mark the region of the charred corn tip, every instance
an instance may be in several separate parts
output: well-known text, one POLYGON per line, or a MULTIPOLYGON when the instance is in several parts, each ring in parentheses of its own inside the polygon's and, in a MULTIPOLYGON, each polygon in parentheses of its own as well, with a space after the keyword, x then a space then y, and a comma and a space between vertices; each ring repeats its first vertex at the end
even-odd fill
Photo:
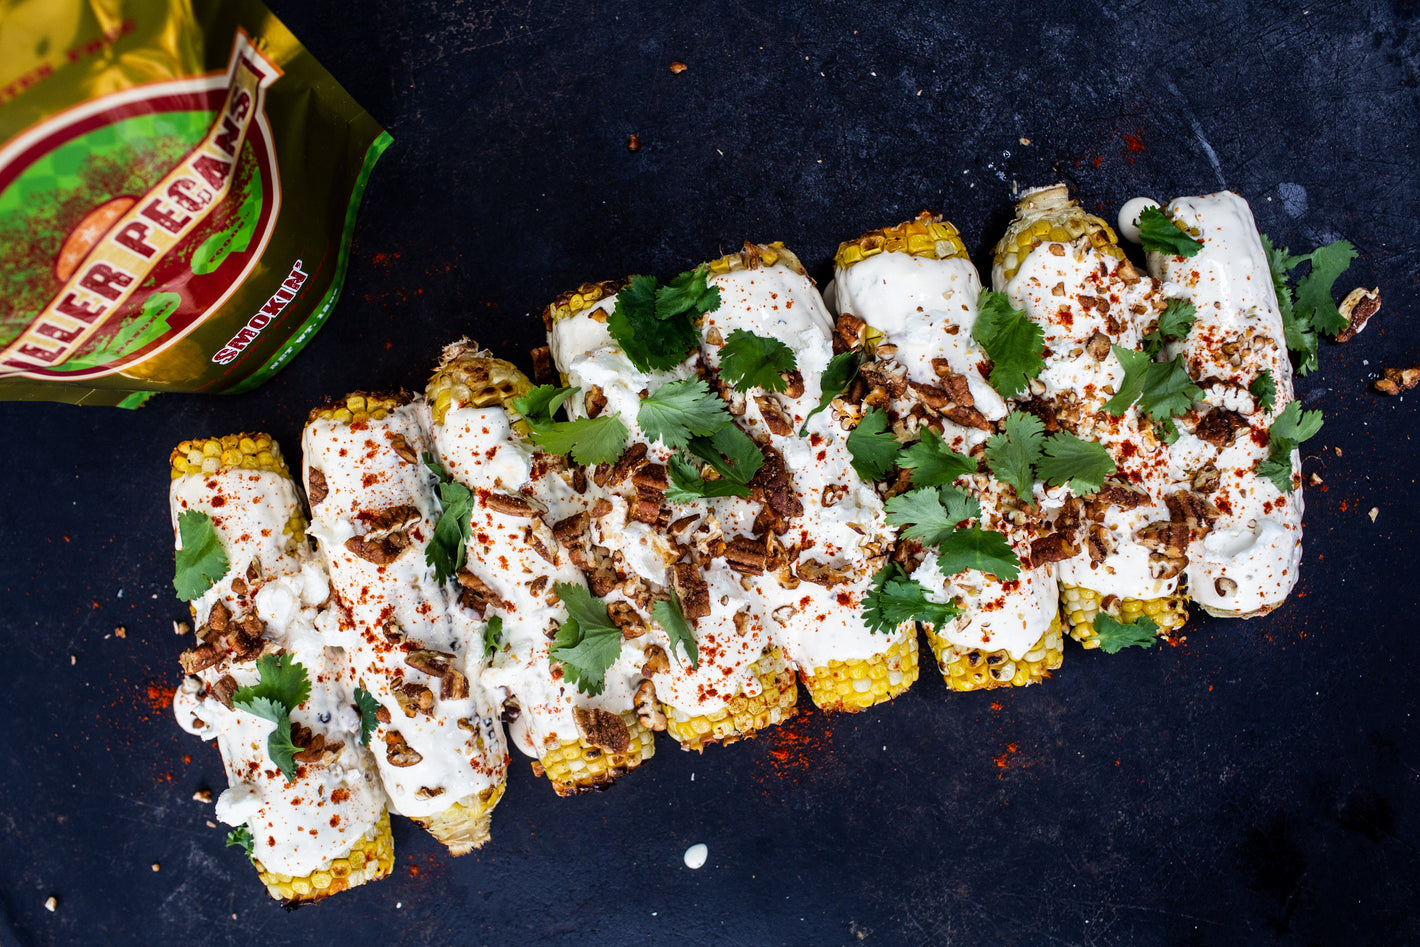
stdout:
MULTIPOLYGON (((1159 627, 1158 635, 1165 636, 1182 628, 1187 622, 1187 596, 1176 594, 1145 600, 1130 598, 1114 599, 1103 607, 1104 611, 1124 623, 1132 623, 1142 616, 1151 618, 1159 627)), ((1098 592, 1084 587, 1061 586, 1061 611, 1069 625, 1069 636, 1087 649, 1099 648, 1099 642, 1093 621, 1102 609, 1103 598, 1098 592)))
POLYGON ((870 231, 855 240, 841 243, 835 257, 835 266, 845 269, 864 259, 885 252, 901 252, 933 259, 967 258, 968 254, 956 228, 938 215, 924 212, 915 219, 890 227, 870 231))
POLYGON ((411 402, 414 398, 406 391, 384 393, 353 392, 340 399, 331 399, 312 409, 307 424, 319 420, 331 420, 347 425, 375 420, 383 420, 391 410, 411 402))
POLYGON ((709 262, 708 266, 712 275, 720 275, 736 270, 751 270, 770 267, 780 263, 805 276, 807 272, 797 257, 780 242, 776 241, 770 244, 757 244, 746 242, 741 252, 729 254, 709 262))
POLYGON ((502 797, 506 786, 506 780, 500 779, 496 785, 484 790, 471 800, 455 803, 447 809, 430 817, 414 820, 447 848, 455 856, 462 855, 482 845, 490 839, 491 812, 502 797))
POLYGON ((244 433, 220 437, 204 438, 183 441, 170 454, 171 478, 175 480, 187 475, 207 475, 231 469, 263 470, 285 475, 289 472, 276 442, 266 433, 244 433))
POLYGON ((1005 279, 1010 279, 1019 269, 1020 264, 1033 249, 1046 242, 1067 243, 1086 237, 1093 248, 1118 259, 1124 259, 1124 253, 1117 245, 1117 236, 1111 227, 1102 219, 1086 212, 1068 196, 1068 188, 1062 184, 1028 190, 1018 204, 1016 216, 995 248, 993 266, 999 267, 1005 279))
POLYGON ((440 366, 433 375, 426 389, 426 397, 431 407, 435 424, 443 424, 450 407, 469 407, 478 408, 498 406, 508 408, 513 400, 528 393, 534 386, 514 364, 500 359, 466 341, 447 346, 440 366))
POLYGON ((820 709, 826 711, 857 712, 901 695, 916 682, 919 673, 917 636, 915 628, 904 634, 883 653, 867 659, 850 661, 830 661, 826 667, 815 668, 811 674, 802 675, 805 687, 814 703, 820 709))
POLYGON ((939 636, 929 625, 927 636, 946 684, 953 691, 969 691, 1007 687, 1019 687, 1037 683, 1051 676, 1051 672, 1059 668, 1063 659, 1063 639, 1058 614, 1047 630, 1028 652, 1019 659, 1013 659, 1007 650, 988 651, 960 647, 939 636))
POLYGON ((628 748, 624 753, 614 754, 589 745, 580 739, 562 742, 547 752, 540 762, 559 797, 608 788, 617 779, 636 768, 654 755, 654 733, 639 722, 634 713, 628 711, 620 714, 630 736, 628 748))
POLYGON ((544 327, 550 332, 554 323, 596 305, 603 300, 617 293, 627 284, 627 280, 586 283, 574 290, 563 293, 544 311, 544 327))
POLYGON ((329 865, 301 878, 267 871, 257 862, 259 877, 273 898, 292 904, 314 902, 347 889, 389 876, 394 862, 394 849, 389 815, 385 812, 375 826, 353 845, 348 854, 333 860, 329 865))
POLYGON ((710 743, 728 744, 753 735, 759 730, 784 722, 797 712, 797 688, 794 673, 788 666, 781 651, 775 648, 766 652, 752 667, 762 689, 759 694, 752 696, 741 693, 727 702, 726 706, 712 714, 689 716, 669 705, 662 705, 667 718, 667 731, 686 749, 701 751, 710 743))

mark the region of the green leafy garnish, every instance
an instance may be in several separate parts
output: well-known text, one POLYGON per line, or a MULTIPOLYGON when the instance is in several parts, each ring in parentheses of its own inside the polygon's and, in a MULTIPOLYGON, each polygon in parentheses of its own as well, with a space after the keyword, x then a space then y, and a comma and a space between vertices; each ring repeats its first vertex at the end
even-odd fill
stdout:
POLYGON ((1038 376, 1044 365, 1044 335, 1041 327, 1031 322, 1022 310, 1015 309, 1005 294, 983 289, 978 302, 978 314, 972 329, 972 337, 986 353, 993 365, 988 382, 1004 397, 1012 397, 1027 389, 1029 379, 1038 376))
POLYGON ((471 535, 472 493, 464 485, 453 480, 444 468, 427 451, 423 456, 424 464, 440 479, 439 492, 442 511, 425 554, 426 563, 434 568, 437 581, 445 582, 463 567, 466 555, 466 544, 471 535))
POLYGON ((710 436, 721 428, 733 423, 723 400, 716 394, 710 392, 706 382, 698 377, 671 382, 662 386, 641 402, 638 413, 638 423, 648 437, 659 440, 674 450, 685 449, 693 436, 710 436))
POLYGON ((725 479, 708 480, 700 475, 700 468, 678 455, 670 457, 668 465, 669 484, 665 494, 670 503, 684 503, 703 498, 729 496, 749 497, 750 491, 748 487, 733 480, 725 479))
POLYGON ((894 562, 890 562, 874 576, 870 588, 863 598, 863 620, 871 632, 892 634, 903 622, 920 621, 939 629, 961 613, 955 602, 943 604, 927 600, 925 588, 917 580, 909 578, 901 566, 894 562))
POLYGON ((247 825, 243 824, 230 831, 226 838, 226 847, 238 847, 243 850, 251 862, 255 865, 254 850, 254 837, 247 825))
POLYGON ((1259 475, 1272 481, 1281 493, 1291 493, 1293 488, 1291 453, 1320 430, 1323 424, 1322 412, 1317 410, 1303 411, 1298 401, 1288 403, 1274 421, 1269 431, 1269 458, 1259 464, 1257 471, 1259 475))
POLYGON ((883 479, 895 464, 900 447, 896 439, 886 430, 889 422, 887 414, 880 408, 874 407, 867 411, 848 437, 846 443, 851 456, 851 464, 861 479, 869 483, 883 479))
POLYGON ((1264 412, 1270 412, 1275 405, 1276 389, 1275 381, 1269 369, 1263 369, 1258 376, 1248 387, 1249 392, 1254 396, 1258 409, 1264 412))
POLYGON ((606 671, 619 656, 623 639, 620 628, 611 621, 605 602, 592 596, 585 586, 568 583, 557 583, 554 589, 568 611, 568 618, 558 627, 550 653, 551 660, 561 662, 566 678, 583 693, 595 696, 604 691, 606 671))
POLYGON ((692 670, 698 668, 698 652, 693 627, 685 618, 678 600, 672 592, 672 598, 658 600, 653 603, 651 611, 652 617, 668 635, 671 644, 670 651, 680 661, 679 652, 682 647, 692 670))
POLYGON ((652 276, 634 276, 624 288, 617 293, 614 310, 607 323, 609 332, 635 366, 642 371, 674 368, 699 346, 700 334, 695 325, 695 318, 719 307, 719 288, 706 285, 707 266, 680 274, 663 286, 652 276))
POLYGON ((1187 258, 1196 255, 1202 248, 1203 244, 1194 239, 1158 207, 1150 207, 1141 212, 1137 220, 1140 232, 1140 241, 1145 251, 1176 255, 1187 258))
POLYGON ((571 456, 578 464, 587 465, 611 462, 619 458, 629 433, 625 425, 615 414, 567 421, 553 420, 553 413, 579 388, 564 388, 542 385, 511 402, 511 407, 529 423, 534 444, 546 452, 571 456))
POLYGON ((800 437, 807 436, 808 421, 826 408, 834 398, 845 392, 856 376, 863 360, 863 353, 850 351, 835 356, 831 359, 820 380, 821 395, 819 403, 807 416, 799 432, 800 437))
POLYGON ((1308 254, 1292 255, 1287 248, 1276 248, 1265 234, 1262 239, 1283 320, 1287 348, 1299 355, 1298 373, 1304 375, 1318 367, 1318 331, 1334 335, 1346 327, 1347 321, 1339 312, 1332 295, 1335 281, 1357 255, 1355 247, 1347 241, 1337 241, 1318 248, 1308 254), (1289 273, 1305 262, 1311 264, 1308 273, 1299 280, 1294 294, 1289 273))
POLYGON ((361 722, 361 744, 368 746, 372 734, 378 725, 377 713, 380 707, 379 703, 372 694, 358 686, 354 694, 356 707, 360 714, 361 722))
POLYGON ((795 353, 779 339, 762 337, 742 329, 735 329, 719 350, 721 376, 732 383, 736 391, 743 392, 755 387, 775 392, 786 391, 788 381, 781 375, 797 369, 795 353))
POLYGON ((709 437, 696 437, 691 439, 688 445, 690 453, 708 463, 724 478, 740 485, 748 484, 764 463, 764 455, 754 440, 736 425, 730 424, 718 430, 709 437))
POLYGON ((1185 339, 1197 318, 1196 306, 1191 302, 1178 299, 1170 299, 1159 319, 1157 328, 1144 336, 1143 341, 1144 350, 1152 359, 1168 341, 1185 339))
POLYGON ((1006 537, 1002 533, 977 527, 956 530, 940 544, 937 565, 943 575, 952 575, 971 569, 996 576, 1000 581, 1011 581, 1019 576, 1020 561, 1006 537))
POLYGON ((993 435, 986 441, 985 456, 987 465, 997 479, 1013 487, 1018 497, 1027 502, 1033 501, 1034 467, 1042 455, 1044 438, 1044 422, 1027 412, 1014 412, 1005 418, 1004 431, 993 435))
POLYGON ((497 615, 493 615, 487 621, 482 635, 483 651, 485 660, 492 657, 499 650, 503 627, 503 619, 497 615))
POLYGON ((268 738, 268 755, 290 782, 295 779, 296 765, 293 757, 302 749, 292 742, 290 713, 310 696, 310 684, 306 670, 302 665, 293 661, 289 652, 278 655, 267 655, 257 659, 258 683, 237 688, 231 698, 232 706, 277 724, 268 738))
POLYGON ((1131 405, 1142 395, 1147 371, 1152 362, 1152 355, 1145 351, 1134 351, 1115 344, 1110 347, 1114 355, 1125 370, 1125 375, 1115 395, 1105 403, 1104 409, 1116 417, 1122 417, 1131 405))
POLYGON ((978 518, 981 514, 981 507, 976 499, 961 491, 949 486, 919 488, 902 493, 888 500, 885 506, 887 523, 902 528, 901 538, 918 540, 927 546, 937 545, 953 533, 957 525, 966 520, 978 518))
POLYGON ((1150 617, 1141 615, 1134 622, 1123 623, 1102 611, 1096 615, 1093 623, 1100 649, 1111 655, 1127 647, 1149 648, 1155 643, 1158 626, 1150 617))
POLYGON ((179 514, 178 519, 181 548, 176 551, 176 569, 173 583, 179 598, 185 601, 198 599, 230 570, 230 564, 212 520, 207 513, 188 509, 179 514))
POLYGON ((1092 494, 1100 490, 1105 479, 1116 471, 1116 466, 1105 447, 1098 443, 1087 441, 1067 432, 1060 432, 1046 439, 1043 446, 1043 455, 1037 464, 1037 475, 1048 484, 1054 486, 1067 483, 1076 496, 1092 494))
POLYGON ((525 395, 512 399, 511 408, 523 417, 530 425, 549 424, 554 421, 554 412, 572 395, 578 392, 579 388, 538 385, 525 395))
POLYGON ((1203 393, 1188 375, 1184 359, 1181 355, 1168 362, 1150 364, 1145 374, 1143 390, 1140 399, 1140 406, 1149 417, 1156 420, 1165 420, 1187 412, 1195 401, 1201 400, 1203 393))
POLYGON ((973 459, 953 451, 932 428, 924 428, 921 440, 902 451, 897 463, 900 467, 912 469, 911 482, 914 487, 940 486, 949 484, 960 476, 975 473, 978 466, 973 459))

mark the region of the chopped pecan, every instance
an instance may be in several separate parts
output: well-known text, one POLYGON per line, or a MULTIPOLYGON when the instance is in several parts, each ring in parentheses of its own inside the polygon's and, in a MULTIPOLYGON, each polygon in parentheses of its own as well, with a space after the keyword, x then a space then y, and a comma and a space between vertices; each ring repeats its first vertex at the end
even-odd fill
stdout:
POLYGON ((345 548, 358 557, 376 565, 386 565, 396 560, 411 545, 411 541, 406 533, 401 531, 388 534, 374 541, 369 540, 362 536, 352 537, 346 541, 345 548))
POLYGON ((540 346, 530 351, 533 367, 533 380, 537 385, 552 384, 556 382, 556 374, 549 346, 540 346))
POLYGON ((696 522, 698 517, 693 514, 678 519, 670 523, 669 528, 670 534, 677 535, 696 522))
POLYGON ((912 390, 918 395, 922 402, 934 409, 941 410, 951 405, 953 401, 946 390, 933 385, 911 381, 909 383, 912 390))
POLYGON ((766 427, 775 435, 784 436, 792 435, 794 430, 791 420, 775 397, 771 394, 753 396, 755 401, 759 408, 766 427))
POLYGON ((393 693, 397 703, 407 718, 412 718, 419 714, 429 714, 433 706, 434 695, 431 689, 426 686, 414 682, 393 688, 393 693))
POLYGON ((881 362, 864 362, 859 369, 859 376, 867 382, 870 387, 882 388, 892 398, 898 398, 906 392, 908 384, 904 376, 890 370, 881 362))
POLYGON ((596 385, 590 385, 584 397, 584 407, 588 417, 595 418, 599 416, 604 409, 608 400, 600 387, 596 385))
POLYGON ((1125 259, 1120 261, 1115 271, 1115 276, 1127 285, 1133 285, 1137 283, 1141 280, 1141 276, 1129 260, 1125 259))
POLYGON ((1368 290, 1363 287, 1358 287, 1349 293, 1338 307, 1340 313, 1347 321, 1347 327, 1336 336, 1336 342, 1343 343, 1349 341, 1362 331, 1369 319, 1375 315, 1381 303, 1379 288, 1368 290))
POLYGON ((390 765, 403 768, 415 765, 422 761, 422 755, 409 746, 399 731, 389 731, 385 737, 387 759, 390 765))
POLYGON ((599 563, 586 573, 589 588, 593 595, 603 597, 616 589, 620 585, 620 580, 613 569, 608 565, 599 563))
POLYGON ((328 485, 323 471, 318 468, 310 467, 307 473, 307 489, 310 505, 314 507, 323 501, 328 495, 328 485))
POLYGON ((542 511, 540 507, 532 501, 520 495, 491 491, 485 493, 480 491, 483 502, 487 508, 506 515, 524 518, 533 518, 539 516, 542 511))
POLYGON ((667 489, 669 484, 666 467, 660 464, 648 463, 638 468, 632 476, 632 481, 640 493, 648 491, 658 494, 662 493, 667 489))
POLYGON ((442 677, 450 671, 455 658, 452 654, 432 650, 420 649, 408 652, 405 656, 404 663, 408 666, 424 672, 435 677, 442 677))
POLYGON ((836 484, 831 484, 824 487, 821 494, 821 503, 823 507, 830 508, 838 504, 848 492, 847 486, 836 484))
POLYGON ((1420 366, 1410 368, 1400 369, 1389 368, 1384 369, 1383 377, 1373 383, 1373 389, 1382 394, 1395 395, 1414 388, 1420 383, 1420 366))
POLYGON ((667 718, 657 699, 653 682, 649 680, 643 680, 636 690, 634 697, 634 708, 639 722, 649 730, 662 731, 666 729, 667 723, 667 718))
POLYGON ((1186 556, 1170 556, 1165 553, 1152 552, 1149 557, 1149 568, 1151 577, 1157 580, 1164 580, 1171 579, 1179 575, 1186 568, 1188 561, 1186 556))
POLYGON ((214 644, 204 643, 196 648, 183 651, 179 657, 180 665, 185 673, 194 674, 217 664, 222 659, 223 654, 214 644))
POLYGON ((1154 552, 1171 559, 1185 557, 1190 537, 1189 529, 1186 524, 1167 521, 1158 521, 1147 525, 1135 531, 1134 537, 1137 542, 1154 552))
POLYGON ((1233 594, 1238 589, 1238 583, 1230 578, 1226 577, 1218 577, 1214 582, 1215 592, 1220 596, 1228 596, 1233 594))
POLYGON ((208 616, 208 623, 212 630, 220 634, 227 631, 231 612, 225 602, 218 600, 212 607, 208 616))
POLYGON ((222 676, 212 687, 212 696, 229 709, 232 707, 232 696, 239 686, 235 678, 231 674, 222 676))
POLYGON ((404 631, 395 620, 391 619, 386 621, 380 629, 385 639, 391 643, 397 645, 403 643, 406 637, 404 631))
POLYGON ((461 700, 469 696, 469 687, 467 677, 455 668, 450 668, 446 674, 441 678, 440 695, 441 700, 461 700))
POLYGON ((410 505, 399 505, 368 513, 362 513, 358 517, 368 525, 363 538, 373 541, 387 535, 404 531, 420 522, 422 516, 416 508, 410 505))
POLYGON ((1095 502, 1101 502, 1117 509, 1127 511, 1152 503, 1149 495, 1144 489, 1117 481, 1110 480, 1105 482, 1100 490, 1090 498, 1095 502))
POLYGON ((391 716, 387 707, 382 704, 376 708, 375 715, 378 722, 382 724, 389 724, 391 721, 391 716))
POLYGON ((1115 543, 1109 530, 1101 524, 1095 523, 1088 526, 1083 542, 1084 547, 1092 563, 1101 563, 1114 552, 1115 543))
POLYGON ((1108 336, 1101 332, 1095 331, 1085 343, 1086 352, 1096 361, 1102 361, 1111 353, 1111 342, 1108 336))
POLYGON ((683 613, 686 618, 692 620, 711 614, 711 607, 707 582, 693 563, 682 561, 674 564, 673 583, 676 592, 680 598, 683 613))
POLYGON ((737 537, 726 544, 723 555, 732 569, 743 574, 756 575, 763 575, 767 555, 761 540, 745 537, 737 537))
POLYGON ((586 528, 587 516, 586 512, 579 512, 562 519, 553 524, 552 531, 558 542, 568 546, 580 543, 586 528))
POLYGON ((603 484, 614 487, 618 485, 647 462, 648 446, 644 443, 637 443, 630 445, 610 469, 603 484))
POLYGON ((556 565, 556 555, 545 540, 551 538, 550 532, 541 520, 537 519, 533 525, 525 527, 523 537, 528 546, 544 560, 550 564, 556 565))
POLYGON ((1046 433, 1055 433, 1061 430, 1055 406, 1046 400, 1038 398, 1034 398, 1020 403, 1020 409, 1038 418, 1044 424, 1046 433))
POLYGON ((444 788, 440 787, 432 788, 425 786, 421 786, 415 794, 417 798, 424 799, 428 799, 435 798, 445 792, 444 788))
POLYGON ((1038 566, 1042 564, 1063 561, 1073 557, 1078 554, 1079 548, 1070 542, 1065 536, 1058 533, 1052 533, 1036 539, 1031 543, 1030 559, 1033 565, 1038 566))
POLYGON ((456 573, 456 578, 463 591, 460 594, 460 604, 476 613, 480 618, 484 617, 487 607, 498 602, 498 598, 492 589, 478 576, 465 568, 456 573))
POLYGON ((587 487, 587 478, 585 469, 580 466, 573 468, 571 484, 575 492, 579 495, 584 495, 587 487))
POLYGON ((837 319, 834 332, 835 351, 840 352, 853 350, 861 347, 863 343, 866 324, 863 320, 845 311, 837 319))
POLYGON ((835 568, 823 562, 811 559, 798 562, 795 567, 795 574, 798 579, 828 588, 840 584, 848 579, 848 572, 843 569, 835 568))
POLYGON ((607 610, 613 624, 621 630, 624 639, 633 639, 646 633, 647 629, 645 621, 636 611, 631 604, 625 601, 615 601, 607 604, 607 610))
POLYGON ((1178 491, 1165 497, 1165 502, 1170 514, 1171 521, 1181 523, 1196 531, 1206 532, 1221 515, 1220 511, 1210 502, 1202 496, 1188 491, 1178 491))
POLYGON ((656 495, 649 495, 639 492, 629 506, 629 515, 631 519, 648 524, 655 524, 660 520, 661 510, 660 496, 656 495))
POLYGON ((1224 408, 1214 407, 1201 417, 1194 429, 1194 434, 1201 439, 1217 447, 1224 448, 1232 444, 1239 432, 1248 428, 1248 422, 1238 413, 1224 408))
POLYGON ((1191 478, 1191 486, 1198 493, 1205 494, 1214 492, 1220 484, 1221 474, 1217 467, 1210 463, 1196 471, 1191 478))
POLYGON ((791 399, 795 399, 801 397, 804 393, 804 382, 802 373, 796 369, 781 375, 786 381, 786 388, 784 394, 791 399))
POLYGON ((602 498, 598 498, 593 504, 589 512, 589 516, 594 519, 599 519, 604 517, 612 511, 613 507, 609 500, 602 498))
POLYGON ((795 492, 790 474, 781 454, 773 447, 762 447, 764 462, 749 483, 752 493, 784 520, 790 520, 802 514, 803 506, 795 492))
POLYGON ((942 410, 942 415, 960 425, 986 431, 994 431, 995 427, 977 408, 960 405, 950 405, 942 410))
POLYGON ((643 677, 650 678, 657 673, 668 670, 670 666, 667 654, 663 648, 658 645, 651 645, 646 647, 643 653, 646 660, 640 670, 643 677))
POLYGON ((615 755, 624 754, 629 747, 629 732, 625 723, 619 715, 605 710, 578 707, 573 709, 573 717, 579 736, 585 744, 615 755))
POLYGON ((397 455, 403 460, 411 464, 418 464, 418 457, 416 453, 403 435, 398 433, 393 433, 389 435, 389 439, 391 446, 397 455))

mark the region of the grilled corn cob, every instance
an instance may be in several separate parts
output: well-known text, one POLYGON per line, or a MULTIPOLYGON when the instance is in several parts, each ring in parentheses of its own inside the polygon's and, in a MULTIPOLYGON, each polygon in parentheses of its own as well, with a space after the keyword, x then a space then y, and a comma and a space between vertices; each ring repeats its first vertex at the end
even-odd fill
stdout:
POLYGON ((448 347, 427 388, 435 452, 450 476, 473 491, 474 503, 465 569, 459 574, 464 605, 480 613, 480 621, 500 617, 503 637, 482 680, 513 695, 520 710, 511 724, 513 740, 538 762, 560 796, 604 787, 654 754, 654 733, 636 719, 632 698, 640 679, 641 649, 629 640, 623 647, 624 658, 608 670, 603 693, 587 698, 551 670, 552 631, 568 618, 566 610, 552 595, 559 582, 585 586, 585 580, 547 524, 557 523, 564 535, 580 532, 588 511, 560 457, 540 454, 526 439, 527 425, 511 411, 511 402, 533 387, 517 368, 464 341, 448 347))
POLYGON ((429 447, 410 397, 356 394, 314 409, 303 433, 305 477, 313 518, 311 530, 329 570, 334 597, 343 608, 321 627, 329 643, 343 646, 359 683, 380 705, 379 723, 371 740, 382 781, 395 809, 424 826, 454 854, 462 854, 486 841, 491 810, 501 796, 507 760, 497 701, 482 685, 481 629, 455 607, 445 586, 438 582, 424 556, 438 518, 433 476, 421 459, 429 447))
POLYGON ((174 711, 184 729, 218 743, 230 783, 217 802, 217 816, 227 823, 249 827, 252 860, 272 896, 292 903, 313 901, 388 874, 394 861, 386 804, 370 752, 360 745, 359 717, 353 710, 354 685, 338 652, 325 649, 314 629, 318 605, 329 594, 325 570, 310 556, 304 541, 305 523, 292 479, 276 444, 264 433, 185 441, 172 452, 170 503, 175 530, 179 514, 192 509, 210 517, 230 567, 192 606, 199 644, 182 656, 188 676, 174 699, 174 711), (303 668, 311 689, 308 698, 291 712, 294 741, 303 748, 290 781, 278 771, 267 750, 267 735, 274 724, 231 704, 236 688, 258 683, 257 657, 282 653, 303 668))

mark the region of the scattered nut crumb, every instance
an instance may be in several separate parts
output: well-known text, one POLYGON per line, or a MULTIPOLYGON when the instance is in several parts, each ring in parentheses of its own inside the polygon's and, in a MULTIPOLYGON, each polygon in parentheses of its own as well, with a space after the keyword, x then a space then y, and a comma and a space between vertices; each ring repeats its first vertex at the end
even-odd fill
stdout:
POLYGON ((160 871, 160 863, 154 862, 151 866, 151 870, 154 872, 160 871))
POLYGON ((126 627, 122 625, 117 625, 114 629, 113 635, 120 638, 126 638, 126 627))
POLYGON ((1381 299, 1378 288, 1369 290, 1359 286, 1348 294, 1339 307, 1339 312, 1347 321, 1347 327, 1336 336, 1336 342, 1343 343, 1349 341, 1362 331, 1370 318, 1379 310, 1381 299))
POLYGON ((669 66, 670 71, 674 74, 679 74, 685 71, 688 67, 684 62, 678 61, 672 61, 669 66))
POLYGON ((185 635, 191 633, 191 626, 188 622, 182 621, 173 621, 173 630, 176 635, 185 635))
POLYGON ((54 896, 49 896, 44 903, 44 906, 46 910, 52 913, 56 911, 57 905, 57 898, 54 896))
POLYGON ((70 659, 71 666, 73 666, 77 663, 75 655, 71 654, 70 659))
POLYGON ((1324 481, 1319 475, 1314 472, 1312 472, 1309 477, 1309 485, 1316 486, 1322 485, 1324 481))
POLYGON ((1415 388, 1420 382, 1420 366, 1402 369, 1396 369, 1388 368, 1384 370, 1382 378, 1376 380, 1373 384, 1373 388, 1381 394, 1394 395, 1415 388))
POLYGON ((207 827, 215 829, 217 824, 210 820, 206 820, 207 827))
POLYGON ((1342 449, 1339 447, 1334 447, 1335 456, 1339 457, 1343 456, 1342 449))
POLYGON ((641 141, 638 135, 633 133, 628 137, 627 147, 630 152, 638 152, 641 148, 641 141))
POLYGON ((212 794, 210 789, 204 788, 198 790, 193 794, 192 799, 199 802, 208 803, 212 803, 212 794))
POLYGON ((1379 511, 1377 507, 1372 507, 1368 513, 1370 520, 1374 523, 1377 519, 1379 511))
POLYGON ((1024 137, 1019 138, 1019 143, 1023 146, 1029 146, 1031 143, 1031 139, 1024 137))

